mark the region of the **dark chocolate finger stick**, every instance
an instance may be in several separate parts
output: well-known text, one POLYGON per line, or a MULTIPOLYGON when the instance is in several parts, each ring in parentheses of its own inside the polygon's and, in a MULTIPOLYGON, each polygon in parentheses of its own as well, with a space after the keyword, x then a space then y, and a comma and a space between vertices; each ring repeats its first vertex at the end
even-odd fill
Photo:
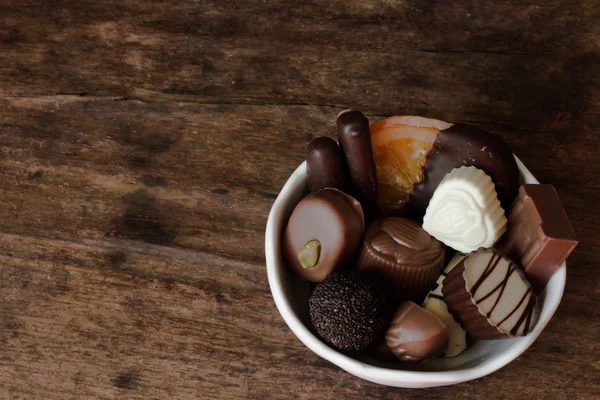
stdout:
POLYGON ((347 192, 348 190, 344 169, 344 159, 342 151, 338 145, 334 140, 327 137, 318 137, 310 142, 306 149, 307 174, 308 186, 311 193, 327 187, 334 188, 347 192))
POLYGON ((379 209, 377 201, 377 187, 376 168, 373 157, 368 119, 358 110, 345 110, 338 115, 337 122, 337 130, 338 140, 343 151, 348 169, 352 188, 352 194, 362 205, 366 220, 373 220, 379 216, 379 209))

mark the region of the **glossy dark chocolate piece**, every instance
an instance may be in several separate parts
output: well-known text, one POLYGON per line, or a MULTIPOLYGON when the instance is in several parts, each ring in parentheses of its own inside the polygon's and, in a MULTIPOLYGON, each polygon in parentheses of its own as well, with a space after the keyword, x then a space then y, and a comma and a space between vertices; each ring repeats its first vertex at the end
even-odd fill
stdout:
POLYGON ((379 275, 385 284, 390 295, 397 301, 412 300, 420 303, 431 289, 435 286, 436 281, 441 272, 445 258, 445 245, 425 232, 418 223, 407 219, 396 217, 387 217, 375 221, 369 225, 364 236, 357 264, 359 270, 379 275))
POLYGON ((385 335, 387 344, 390 350, 395 354, 398 359, 408 362, 421 362, 429 360, 439 356, 444 353, 448 345, 449 338, 446 325, 437 317, 432 313, 412 302, 405 302, 400 304, 395 314, 385 335))
POLYGON ((378 217, 380 212, 377 200, 377 184, 376 169, 373 157, 368 119, 358 110, 345 110, 338 115, 337 122, 337 133, 339 142, 344 154, 352 188, 352 195, 361 203, 366 219, 370 221, 378 217))
POLYGON ((443 281, 442 292, 446 303, 455 318, 468 333, 477 339, 500 339, 527 335, 534 327, 539 316, 539 310, 537 304, 537 297, 522 271, 517 265, 505 256, 492 249, 479 249, 463 259, 451 270, 443 281))
POLYGON ((423 167, 423 180, 414 186, 405 209, 405 215, 417 220, 422 220, 433 193, 445 176, 455 168, 463 166, 473 166, 482 170, 491 177, 503 209, 507 210, 517 195, 519 186, 519 170, 513 155, 507 145, 496 135, 471 126, 460 124, 456 124, 447 129, 439 131, 431 149, 427 154, 425 163, 423 167))
POLYGON ((553 186, 548 184, 527 184, 520 187, 519 195, 509 210, 507 231, 495 247, 499 251, 504 253, 521 267, 524 271, 526 276, 536 291, 542 290, 561 264, 570 254, 578 243, 574 232, 553 186))
POLYGON ((312 324, 319 336, 336 348, 342 350, 362 350, 378 340, 383 336, 388 322, 388 301, 378 281, 371 276, 352 270, 348 271, 334 272, 323 281, 317 285, 309 298, 309 311, 312 324))
MULTIPOLYGON (((336 267, 343 265, 353 257, 359 245, 364 228, 364 217, 360 203, 350 196, 339 190, 331 188, 326 188, 308 195, 298 203, 291 215, 283 235, 282 244, 282 251, 286 264, 304 279, 314 282, 320 282, 336 267), (303 266, 299 257, 300 252, 308 242, 318 241, 318 253, 316 265, 309 267, 303 266)), ((301 258, 305 260, 312 259, 303 251, 301 258)))
POLYGON ((345 170, 344 157, 341 149, 335 141, 327 137, 319 137, 310 142, 306 149, 307 175, 308 186, 310 191, 314 192, 327 187, 335 188, 344 191, 348 190, 346 179, 345 170))

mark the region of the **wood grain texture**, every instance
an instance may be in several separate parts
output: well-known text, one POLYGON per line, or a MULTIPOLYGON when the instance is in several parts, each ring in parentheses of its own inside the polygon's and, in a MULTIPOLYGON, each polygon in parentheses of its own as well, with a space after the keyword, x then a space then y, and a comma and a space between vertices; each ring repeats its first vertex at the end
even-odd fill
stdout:
POLYGON ((600 263, 600 138, 600 7, 597 1, 463 1, 285 1, 5 1, 0 2, 0 263, 0 399, 192 399, 468 399, 472 398, 591 399, 599 393, 600 263), (346 107, 359 107, 373 120, 395 114, 417 114, 476 125, 500 134, 540 181, 554 184, 581 242, 570 258, 566 291, 559 310, 537 342, 515 362, 488 377, 452 387, 421 390, 392 389, 359 380, 315 356, 294 337, 277 312, 269 292, 264 263, 264 227, 272 202, 291 173, 303 159, 304 146, 317 135, 333 136, 335 115, 346 107))

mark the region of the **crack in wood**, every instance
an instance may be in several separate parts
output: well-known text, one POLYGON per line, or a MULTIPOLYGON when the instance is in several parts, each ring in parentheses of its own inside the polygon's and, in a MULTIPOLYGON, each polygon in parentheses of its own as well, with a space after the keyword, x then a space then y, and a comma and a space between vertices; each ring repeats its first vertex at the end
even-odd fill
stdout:
MULTIPOLYGON (((30 96, 0 96, 0 101, 2 98, 13 99, 40 99, 63 98, 68 100, 81 101, 135 101, 148 104, 156 104, 185 103, 212 106, 226 105, 235 106, 262 106, 285 107, 291 106, 333 108, 341 110, 349 108, 348 106, 339 104, 314 103, 291 100, 273 101, 254 101, 239 99, 226 99, 204 98, 199 96, 187 95, 169 94, 158 92, 154 92, 150 95, 96 95, 86 92, 68 94, 64 93, 45 94, 30 96)), ((452 121, 458 123, 476 124, 501 127, 512 129, 525 132, 546 133, 553 132, 549 130, 538 130, 499 122, 476 120, 461 120, 452 121)), ((386 114, 372 113, 365 112, 365 115, 370 118, 385 118, 391 116, 386 114)), ((426 101, 421 101, 422 104, 429 105, 426 101)))

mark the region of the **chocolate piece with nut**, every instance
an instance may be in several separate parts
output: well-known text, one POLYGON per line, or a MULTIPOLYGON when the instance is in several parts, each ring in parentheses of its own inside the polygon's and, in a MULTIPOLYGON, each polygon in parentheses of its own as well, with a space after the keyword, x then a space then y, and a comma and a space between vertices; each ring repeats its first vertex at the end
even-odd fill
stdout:
POLYGON ((282 251, 286 264, 296 272, 300 277, 313 282, 319 282, 326 278, 332 270, 339 266, 344 266, 354 256, 360 241, 364 228, 364 216, 360 203, 352 197, 339 190, 331 188, 326 188, 310 194, 298 203, 289 220, 283 236, 282 251))

